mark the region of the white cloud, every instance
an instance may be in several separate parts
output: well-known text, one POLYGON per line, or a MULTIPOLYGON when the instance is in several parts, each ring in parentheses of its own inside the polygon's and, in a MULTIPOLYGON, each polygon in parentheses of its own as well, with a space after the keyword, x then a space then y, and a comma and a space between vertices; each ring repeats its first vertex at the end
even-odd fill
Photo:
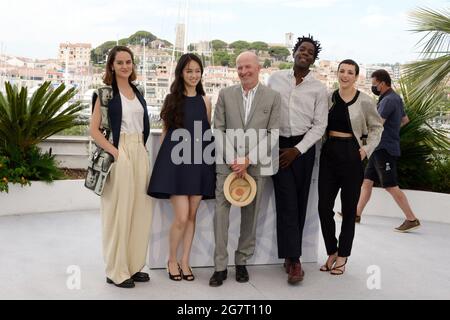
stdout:
POLYGON ((367 27, 371 29, 383 28, 388 25, 391 27, 395 26, 397 30, 401 31, 405 31, 409 29, 409 19, 408 15, 411 9, 402 12, 398 12, 394 14, 385 14, 386 10, 378 6, 374 5, 369 5, 366 10, 366 15, 360 18, 360 23, 367 27))
POLYGON ((370 15, 380 14, 382 12, 381 8, 375 5, 369 5, 366 10, 367 14, 370 15))
MULTIPOLYGON (((222 23, 236 21, 238 16, 231 11, 223 10, 211 10, 195 8, 188 9, 190 20, 194 22, 197 20, 201 20, 210 17, 214 19, 215 23, 222 23)), ((169 7, 169 8, 161 6, 155 9, 153 6, 151 15, 157 16, 174 17, 172 18, 184 17, 184 9, 181 11, 174 7, 169 7)))
POLYGON ((365 16, 360 19, 360 22, 364 25, 372 29, 375 29, 379 28, 380 30, 384 29, 386 23, 390 23, 392 21, 392 17, 386 15, 378 14, 371 14, 365 16))

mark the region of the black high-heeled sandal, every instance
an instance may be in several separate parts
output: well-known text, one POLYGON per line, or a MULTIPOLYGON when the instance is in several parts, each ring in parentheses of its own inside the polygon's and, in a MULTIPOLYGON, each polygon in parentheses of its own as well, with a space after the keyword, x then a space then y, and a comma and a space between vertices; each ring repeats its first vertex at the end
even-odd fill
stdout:
POLYGON ((190 274, 184 274, 183 270, 181 268, 181 273, 183 280, 190 281, 191 281, 195 280, 195 276, 194 276, 191 268, 189 267, 188 266, 190 274))
POLYGON ((332 270, 333 266, 335 263, 337 259, 337 255, 335 255, 330 266, 327 264, 328 260, 328 258, 325 264, 321 266, 319 270, 323 272, 330 272, 332 270))
POLYGON ((344 267, 346 264, 348 260, 348 257, 346 257, 344 264, 340 265, 341 266, 336 266, 332 268, 330 274, 335 275, 343 275, 345 271, 345 267, 343 270, 339 268, 341 268, 344 267), (332 271, 337 271, 337 274, 336 272, 332 273, 334 272, 332 271))
POLYGON ((176 264, 178 265, 178 269, 179 273, 177 274, 171 274, 169 268, 169 261, 167 264, 167 272, 169 276, 170 279, 174 281, 180 281, 182 280, 181 269, 179 265, 180 264, 176 264))

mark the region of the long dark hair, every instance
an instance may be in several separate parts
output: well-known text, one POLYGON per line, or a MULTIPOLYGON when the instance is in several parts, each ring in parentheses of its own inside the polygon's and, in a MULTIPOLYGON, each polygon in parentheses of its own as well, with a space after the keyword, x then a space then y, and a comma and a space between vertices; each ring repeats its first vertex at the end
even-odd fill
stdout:
MULTIPOLYGON (((200 67, 202 76, 204 71, 202 63, 199 57, 192 53, 188 53, 181 56, 177 64, 175 71, 175 80, 171 83, 170 92, 165 98, 160 115, 166 129, 173 128, 182 128, 184 117, 182 106, 185 99, 184 92, 185 94, 185 86, 183 76, 183 71, 184 69, 190 61, 194 61, 198 63, 200 67)), ((205 92, 202 85, 202 81, 200 80, 196 87, 196 91, 198 95, 204 96, 205 92)))
POLYGON ((135 66, 134 55, 132 51, 127 47, 123 46, 114 46, 110 51, 108 55, 105 72, 105 74, 103 78, 103 82, 107 85, 112 85, 116 80, 115 74, 112 70, 115 59, 118 52, 126 52, 130 54, 132 60, 133 66, 132 72, 130 76, 129 77, 129 82, 131 85, 131 82, 136 80, 137 76, 136 77, 135 66))

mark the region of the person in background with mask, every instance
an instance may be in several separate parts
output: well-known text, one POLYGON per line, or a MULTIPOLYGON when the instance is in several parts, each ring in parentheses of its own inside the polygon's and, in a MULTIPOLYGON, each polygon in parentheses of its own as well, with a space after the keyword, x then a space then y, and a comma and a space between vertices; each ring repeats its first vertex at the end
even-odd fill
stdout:
POLYGON ((397 167, 397 160, 400 155, 400 128, 408 123, 409 119, 404 110, 403 102, 401 98, 391 87, 391 79, 389 74, 386 70, 380 69, 372 73, 372 91, 375 95, 380 96, 378 103, 378 112, 382 118, 384 129, 380 143, 370 158, 365 174, 357 209, 357 216, 361 217, 363 211, 370 198, 374 181, 378 181, 383 188, 390 193, 403 212, 406 218, 404 222, 398 227, 394 229, 399 232, 408 232, 420 227, 420 223, 411 208, 405 195, 398 186, 397 167))

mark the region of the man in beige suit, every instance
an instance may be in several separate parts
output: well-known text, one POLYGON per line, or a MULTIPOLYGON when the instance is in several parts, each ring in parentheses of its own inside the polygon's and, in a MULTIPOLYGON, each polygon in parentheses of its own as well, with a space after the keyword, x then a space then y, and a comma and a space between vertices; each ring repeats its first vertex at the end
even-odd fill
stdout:
POLYGON ((253 202, 248 206, 241 208, 241 223, 238 247, 235 252, 236 280, 240 282, 246 282, 250 279, 245 266, 247 261, 254 253, 256 238, 256 224, 261 197, 268 177, 276 173, 278 166, 272 155, 278 156, 278 151, 273 151, 278 145, 279 112, 281 103, 281 96, 277 92, 259 83, 259 73, 261 68, 256 55, 252 52, 243 52, 237 58, 236 62, 239 76, 241 83, 224 89, 220 91, 214 114, 214 131, 216 147, 216 169, 217 173, 216 192, 216 203, 214 221, 215 247, 214 259, 215 271, 209 282, 210 286, 220 286, 227 277, 228 254, 227 249, 229 222, 230 204, 225 198, 223 190, 224 181, 231 172, 235 172, 239 177, 247 173, 253 177, 257 184, 257 194, 253 202))

